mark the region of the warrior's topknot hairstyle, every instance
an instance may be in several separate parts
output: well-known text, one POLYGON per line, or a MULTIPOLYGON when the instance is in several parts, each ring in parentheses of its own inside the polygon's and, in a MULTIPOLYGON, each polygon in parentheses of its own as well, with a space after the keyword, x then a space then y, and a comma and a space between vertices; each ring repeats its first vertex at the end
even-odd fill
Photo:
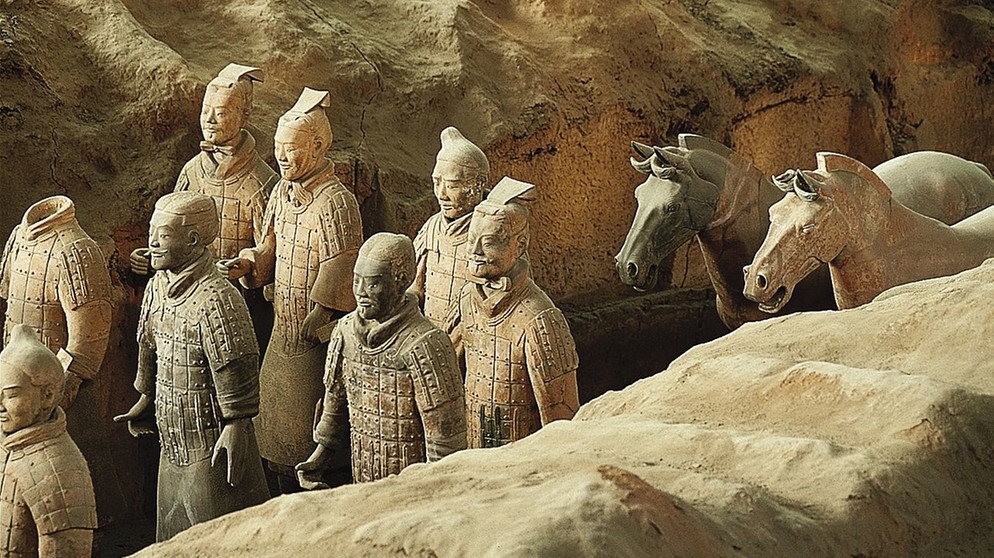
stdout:
POLYGON ((405 289, 413 283, 416 272, 416 260, 414 248, 411 239, 404 235, 385 232, 381 232, 373 235, 363 243, 357 257, 389 264, 391 273, 394 279, 400 282, 405 289))
POLYGON ((192 226, 200 233, 202 244, 207 245, 216 239, 219 232, 219 218, 215 202, 210 196, 192 191, 181 191, 167 194, 161 197, 155 204, 155 211, 182 217, 181 225, 192 226))

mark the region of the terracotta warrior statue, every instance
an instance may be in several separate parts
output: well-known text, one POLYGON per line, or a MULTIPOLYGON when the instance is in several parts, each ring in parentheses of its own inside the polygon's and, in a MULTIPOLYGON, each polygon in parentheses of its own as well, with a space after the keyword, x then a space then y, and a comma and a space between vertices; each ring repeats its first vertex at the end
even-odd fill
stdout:
POLYGON ((354 270, 353 290, 358 308, 340 320, 332 333, 325 369, 326 392, 320 419, 313 433, 318 445, 308 460, 297 467, 300 484, 306 489, 322 486, 315 476, 325 463, 330 450, 342 449, 337 431, 351 427, 352 469, 354 482, 373 481, 399 472, 411 463, 433 461, 466 447, 466 421, 461 379, 453 348, 447 336, 421 314, 415 294, 407 293, 416 271, 414 248, 408 236, 379 232, 361 246, 354 270), (343 416, 347 401, 348 420, 343 416))
POLYGON ((413 240, 418 263, 417 274, 412 289, 422 300, 425 316, 437 326, 444 327, 449 307, 466 281, 468 266, 466 255, 466 239, 474 207, 480 202, 489 179, 489 165, 485 154, 454 127, 448 127, 441 132, 441 148, 437 155, 432 177, 434 192, 441 210, 428 219, 413 240))
POLYGON ((465 385, 469 448, 495 447, 523 438, 554 420, 571 419, 579 407, 576 374, 578 360, 573 339, 563 314, 532 280, 526 255, 529 238, 528 210, 523 203, 531 199, 534 186, 505 177, 475 209, 468 236, 469 282, 461 291, 448 320, 448 330, 466 371, 465 385))
MULTIPOLYGON (((217 205, 221 223, 219 235, 210 246, 219 259, 236 258, 240 250, 254 246, 260 239, 264 211, 269 194, 278 177, 255 150, 256 140, 244 127, 253 108, 253 82, 263 82, 263 73, 261 69, 232 63, 225 67, 207 86, 202 105, 200 124, 204 140, 200 144, 201 151, 186 163, 180 173, 174 191, 192 191, 210 195, 217 205)), ((139 248, 131 253, 131 267, 136 274, 147 275, 151 273, 147 248, 139 248)))
POLYGON ((21 557, 91 557, 93 531, 97 526, 96 509, 93 490, 86 461, 66 430, 66 415, 58 405, 63 396, 65 372, 61 361, 37 339, 32 328, 24 324, 10 328, 8 342, 0 354, 0 556, 21 557))
POLYGON ((141 397, 127 414, 116 417, 115 421, 128 421, 132 435, 151 434, 150 420, 153 415, 160 442, 157 500, 157 541, 165 540, 193 525, 264 501, 269 497, 252 421, 259 411, 259 351, 245 303, 238 291, 215 267, 215 259, 208 246, 217 238, 219 222, 214 201, 206 195, 190 192, 175 192, 158 199, 150 222, 149 251, 152 266, 156 271, 144 294, 138 331, 139 361, 135 387, 141 397))
POLYGON ((274 327, 261 370, 261 404, 258 424, 261 453, 287 489, 297 486, 293 467, 307 458, 313 448, 314 405, 324 394, 322 379, 327 342, 335 320, 356 307, 351 288, 352 269, 363 235, 357 200, 335 176, 333 163, 324 157, 333 137, 325 109, 329 104, 328 92, 305 88, 296 104, 280 118, 275 136, 275 153, 282 177, 276 186, 267 206, 262 237, 258 245, 241 251, 238 258, 219 262, 230 278, 240 278, 244 287, 255 288, 274 281, 274 327))
POLYGON ((63 348, 72 358, 67 370, 60 404, 65 411, 69 432, 93 469, 93 479, 96 484, 101 523, 109 522, 112 516, 124 513, 125 503, 106 442, 96 383, 107 348, 111 324, 110 276, 103 252, 78 223, 72 200, 64 196, 53 196, 34 203, 25 213, 21 222, 10 235, 0 265, 0 297, 6 299, 7 305, 3 339, 9 340, 14 325, 25 324, 33 327, 41 342, 54 353, 63 348))

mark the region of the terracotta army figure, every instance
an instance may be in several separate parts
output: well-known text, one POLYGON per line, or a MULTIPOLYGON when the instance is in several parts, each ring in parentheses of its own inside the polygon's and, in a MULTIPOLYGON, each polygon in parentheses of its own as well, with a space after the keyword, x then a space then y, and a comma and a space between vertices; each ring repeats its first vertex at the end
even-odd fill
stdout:
POLYGON ((9 340, 0 355, 0 556, 21 557, 87 557, 91 555, 93 531, 97 526, 96 509, 93 490, 86 461, 66 430, 66 415, 57 404, 63 395, 64 369, 58 358, 39 341, 30 326, 18 325, 11 328, 9 340))
POLYGON ((175 192, 158 199, 150 222, 149 245, 152 266, 156 271, 144 294, 138 331, 139 361, 135 387, 141 398, 126 414, 116 417, 116 421, 128 421, 132 435, 152 434, 147 424, 153 412, 160 442, 157 500, 157 540, 162 541, 193 525, 264 501, 269 497, 252 421, 259 409, 259 350, 244 301, 237 289, 215 268, 215 260, 208 246, 217 238, 219 222, 214 201, 206 195, 190 192, 175 192))
POLYGON ((522 203, 530 199, 534 186, 505 177, 475 209, 468 236, 470 283, 464 286, 451 310, 447 326, 458 353, 466 365, 466 392, 468 443, 470 448, 499 446, 525 437, 551 421, 572 418, 579 407, 576 374, 578 359, 568 325, 562 313, 532 280, 526 255, 529 238, 528 210, 522 203))
POLYGON ((422 299, 425 316, 437 326, 444 327, 449 307, 466 281, 468 266, 466 255, 466 239, 474 207, 480 202, 489 179, 489 164, 485 154, 454 127, 449 127, 440 132, 441 146, 432 175, 435 195, 439 203, 440 211, 428 219, 413 240, 419 268, 412 289, 422 299))
MULTIPOLYGON (((253 83, 263 81, 263 71, 258 68, 229 63, 207 86, 202 105, 200 124, 204 140, 200 144, 201 151, 186 163, 176 180, 175 191, 192 191, 210 195, 217 205, 220 218, 220 233, 211 246, 217 259, 236 258, 240 250, 256 245, 261 238, 263 216, 268 196, 278 178, 275 172, 264 162, 255 149, 256 142, 245 126, 253 106, 253 83)), ((272 322, 272 309, 259 289, 243 291, 260 342, 267 341, 272 322)), ((145 276, 151 273, 147 248, 138 248, 131 253, 131 266, 134 273, 145 276)))
POLYGON ((407 236, 381 232, 368 239, 361 248, 355 265, 353 285, 357 309, 340 320, 332 334, 325 369, 326 393, 320 420, 313 433, 318 445, 308 460, 297 467, 300 486, 312 489, 323 485, 314 477, 326 461, 330 449, 340 449, 338 430, 351 427, 352 468, 354 482, 367 482, 395 474, 411 463, 433 461, 466 447, 465 409, 461 378, 453 348, 447 336, 421 314, 415 294, 406 292, 416 271, 413 244, 407 236), (349 422, 343 418, 347 401, 349 422))
POLYGON ((256 247, 242 250, 238 258, 220 261, 219 265, 232 278, 240 278, 246 288, 255 288, 274 281, 275 324, 261 370, 261 405, 258 423, 260 448, 271 469, 282 477, 281 484, 288 488, 297 486, 293 466, 307 458, 313 447, 311 439, 315 404, 323 395, 322 374, 328 339, 335 320, 356 307, 350 288, 352 268, 363 235, 357 200, 334 175, 334 165, 324 156, 332 140, 331 127, 324 109, 329 105, 328 93, 305 88, 295 106, 280 118, 275 137, 275 152, 282 176, 269 200, 261 241, 256 247))
POLYGON ((94 483, 98 488, 98 500, 102 524, 126 508, 106 442, 95 381, 104 359, 111 327, 110 275, 102 251, 77 222, 74 203, 66 196, 53 196, 34 203, 25 213, 22 221, 10 235, 0 265, 0 296, 8 301, 3 337, 8 340, 15 324, 31 325, 51 352, 66 350, 73 358, 68 367, 61 405, 67 414, 68 430, 93 468, 94 483))

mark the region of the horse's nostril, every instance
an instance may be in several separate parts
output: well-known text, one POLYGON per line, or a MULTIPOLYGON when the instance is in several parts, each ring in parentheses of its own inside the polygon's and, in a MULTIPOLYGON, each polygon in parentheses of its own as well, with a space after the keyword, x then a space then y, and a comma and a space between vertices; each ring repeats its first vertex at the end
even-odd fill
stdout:
POLYGON ((757 285, 760 289, 764 289, 766 288, 768 283, 766 277, 761 273, 757 273, 756 279, 757 283, 757 285))
POLYGON ((626 267, 627 272, 630 278, 635 278, 638 272, 638 266, 633 262, 629 262, 626 267))

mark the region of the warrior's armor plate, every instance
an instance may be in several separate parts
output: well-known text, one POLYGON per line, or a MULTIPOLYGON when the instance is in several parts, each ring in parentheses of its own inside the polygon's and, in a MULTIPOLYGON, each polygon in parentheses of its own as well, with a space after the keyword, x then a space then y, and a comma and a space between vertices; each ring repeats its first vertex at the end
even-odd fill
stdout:
POLYGON ((242 251, 241 256, 254 262, 252 273, 242 278, 242 285, 252 289, 274 281, 274 328, 261 369, 261 412, 258 422, 260 449, 264 458, 279 465, 291 467, 305 459, 313 447, 311 436, 314 420, 314 407, 324 392, 322 381, 326 347, 304 339, 302 333, 303 322, 315 303, 329 309, 347 312, 356 307, 351 287, 355 258, 362 240, 362 224, 357 201, 335 175, 330 160, 314 177, 302 183, 281 180, 277 184, 267 206, 262 243, 255 248, 242 251))
POLYGON ((438 213, 429 218, 413 240, 418 263, 418 273, 412 289, 424 298, 424 315, 436 326, 444 328, 451 304, 467 281, 468 269, 466 250, 467 235, 473 212, 448 223, 443 214, 438 213))
POLYGON ((4 342, 8 341, 12 326, 24 323, 37 330, 40 341, 54 352, 65 348, 74 358, 70 370, 85 379, 93 379, 103 360, 110 329, 110 277, 102 252, 76 221, 74 205, 67 197, 56 196, 37 203, 26 212, 23 222, 14 229, 8 241, 0 268, 0 297, 7 299, 7 310, 4 328, 4 342), (94 319, 81 309, 85 307, 97 309, 106 316, 94 319))
POLYGON ((0 437, 0 558, 33 558, 39 556, 39 537, 71 529, 96 529, 97 521, 93 490, 86 461, 65 430, 65 415, 58 407, 49 421, 0 437))
POLYGON ((180 173, 174 191, 188 190, 209 195, 214 199, 220 218, 220 228, 218 236, 210 246, 219 259, 236 258, 240 250, 254 246, 261 240, 262 223, 266 205, 272 187, 279 177, 261 158, 255 150, 255 139, 243 129, 241 141, 233 154, 222 159, 221 165, 216 162, 214 156, 207 152, 202 152, 187 162, 180 173))
POLYGON ((143 301, 138 338, 142 354, 136 388, 140 393, 155 396, 155 412, 162 454, 170 463, 183 466, 210 458, 224 420, 252 417, 258 413, 258 348, 244 301, 234 286, 213 269, 209 269, 182 294, 169 298, 169 275, 157 272, 151 280, 143 301), (242 359, 248 359, 245 366, 229 367, 242 359))
POLYGON ((411 294, 401 312, 370 331, 368 346, 356 313, 351 313, 338 322, 329 346, 325 380, 327 391, 323 414, 315 432, 315 441, 326 446, 334 446, 336 429, 345 427, 340 411, 347 398, 351 438, 353 479, 357 482, 367 482, 398 473, 411 463, 433 461, 466 447, 466 429, 462 388, 454 351, 449 338, 420 314, 415 297, 411 294))
POLYGON ((465 385, 469 447, 496 447, 525 437, 553 420, 572 418, 579 406, 576 379, 578 359, 568 325, 562 313, 530 277, 525 262, 519 261, 507 289, 484 300, 480 285, 469 283, 462 289, 457 305, 453 305, 449 329, 465 359, 466 369, 465 385))

